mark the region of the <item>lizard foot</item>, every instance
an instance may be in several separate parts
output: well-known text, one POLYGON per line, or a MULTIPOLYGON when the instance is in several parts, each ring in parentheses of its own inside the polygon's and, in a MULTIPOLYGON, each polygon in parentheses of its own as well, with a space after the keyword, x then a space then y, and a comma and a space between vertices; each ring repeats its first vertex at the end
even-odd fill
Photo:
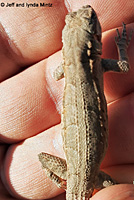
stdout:
POLYGON ((126 49, 127 48, 131 40, 133 32, 133 30, 131 30, 129 38, 127 39, 126 25, 123 21, 123 29, 121 37, 118 29, 116 29, 117 33, 117 36, 115 37, 115 41, 118 47, 120 48, 120 47, 124 48, 124 45, 126 49))

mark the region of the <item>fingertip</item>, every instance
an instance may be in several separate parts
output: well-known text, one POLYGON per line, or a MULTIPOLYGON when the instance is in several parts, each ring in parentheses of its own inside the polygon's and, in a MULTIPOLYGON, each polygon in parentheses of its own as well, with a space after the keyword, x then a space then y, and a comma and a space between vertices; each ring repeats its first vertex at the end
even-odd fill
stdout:
POLYGON ((121 184, 117 185, 111 186, 101 190, 94 195, 91 199, 92 200, 114 200, 112 199, 121 200, 133 200, 134 198, 134 185, 130 184, 121 184))
POLYGON ((53 141, 58 139, 57 138, 60 133, 60 126, 59 126, 49 129, 42 133, 28 139, 27 139, 23 142, 12 145, 11 146, 7 152, 4 164, 3 172, 3 180, 4 184, 11 195, 17 198, 23 198, 30 199, 28 198, 37 199, 44 199, 51 198, 63 192, 63 190, 57 188, 57 187, 51 180, 47 178, 45 173, 43 170, 39 161, 38 154, 39 156, 41 152, 44 152, 52 154, 57 154, 57 156, 63 157, 63 152, 61 146, 59 145, 60 150, 56 150, 53 144, 53 141))

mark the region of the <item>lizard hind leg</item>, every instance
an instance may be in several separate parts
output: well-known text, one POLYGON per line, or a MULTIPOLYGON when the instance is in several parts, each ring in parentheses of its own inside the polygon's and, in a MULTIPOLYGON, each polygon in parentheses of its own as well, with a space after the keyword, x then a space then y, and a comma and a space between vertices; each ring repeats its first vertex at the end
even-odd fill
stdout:
POLYGON ((96 182, 95 187, 96 189, 100 189, 110 186, 117 184, 117 182, 111 178, 111 176, 102 171, 100 171, 96 182))
POLYGON ((44 153, 43 152, 38 155, 39 159, 40 163, 41 161, 42 167, 46 173, 46 174, 58 187, 63 189, 66 190, 66 186, 67 172, 67 167, 66 162, 64 159, 45 153, 44 153))
POLYGON ((45 172, 48 178, 52 180, 57 186, 57 187, 61 188, 65 190, 67 189, 67 188, 66 184, 67 186, 66 180, 63 179, 55 174, 50 170, 46 168, 47 169, 44 169, 45 172))

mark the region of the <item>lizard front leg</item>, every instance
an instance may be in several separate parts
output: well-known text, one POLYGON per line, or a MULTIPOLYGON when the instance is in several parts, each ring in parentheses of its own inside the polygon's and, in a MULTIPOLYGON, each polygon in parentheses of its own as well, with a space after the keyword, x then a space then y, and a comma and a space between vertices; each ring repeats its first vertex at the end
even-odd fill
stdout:
POLYGON ((57 186, 57 187, 61 188, 65 190, 67 189, 67 185, 66 187, 67 183, 66 180, 65 180, 58 176, 50 170, 46 168, 44 168, 44 170, 48 178, 52 180, 57 186))
POLYGON ((127 37, 126 26, 123 22, 123 27, 122 36, 120 37, 119 31, 117 28, 117 37, 115 37, 115 39, 118 51, 119 56, 119 60, 106 59, 102 59, 102 67, 104 68, 104 72, 110 71, 123 72, 128 72, 129 68, 129 64, 127 50, 129 44, 132 36, 132 32, 134 31, 131 31, 129 38, 128 40, 127 37))
POLYGON ((54 79, 57 81, 63 78, 64 76, 64 69, 63 68, 64 64, 62 62, 55 70, 53 74, 54 79))
POLYGON ((46 153, 44 153, 43 152, 38 155, 39 159, 39 160, 42 164, 42 167, 46 173, 46 174, 59 188, 66 189, 67 170, 66 160, 63 159, 46 153))

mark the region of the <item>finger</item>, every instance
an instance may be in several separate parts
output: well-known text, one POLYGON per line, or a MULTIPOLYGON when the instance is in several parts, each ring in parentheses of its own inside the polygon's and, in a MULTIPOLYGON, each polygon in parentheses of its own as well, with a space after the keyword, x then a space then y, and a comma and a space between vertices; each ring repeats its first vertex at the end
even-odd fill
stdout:
POLYGON ((5 157, 8 147, 8 145, 2 144, 0 146, 0 199, 2 199, 6 200, 4 199, 9 200, 9 199, 13 200, 11 196, 9 195, 2 182, 1 177, 1 169, 2 169, 5 157))
POLYGON ((66 196, 65 192, 53 198, 50 199, 52 200, 66 200, 66 196))
MULTIPOLYGON (((134 157, 133 159, 131 155, 132 155, 134 154, 133 142, 132 137, 133 139, 133 123, 134 117, 133 113, 134 109, 134 97, 133 93, 127 96, 108 105, 108 109, 109 129, 109 145, 107 153, 105 158, 108 165, 114 164, 115 165, 120 165, 125 163, 128 164, 134 163, 134 157)), ((106 166, 104 161, 102 166, 106 166)))
MULTIPOLYGON (((126 24, 131 23, 133 22, 134 14, 133 9, 134 7, 133 0, 130 0, 126 5, 126 1, 122 0, 118 3, 112 1, 102 0, 93 0, 95 1, 90 1, 90 4, 94 9, 96 11, 99 18, 100 22, 102 26, 102 30, 104 31, 117 27, 121 26, 122 22, 124 21, 126 24), (122 16, 122 8, 126 8, 123 10, 124 14, 122 16), (106 9, 107 6, 107 11, 106 9), (111 21, 112 19, 112 23, 111 21)), ((83 1, 79 0, 77 2, 77 4, 75 0, 66 0, 65 3, 69 11, 76 10, 81 7, 85 5, 89 5, 89 1, 87 0, 83 1)))
POLYGON ((9 145, 4 144, 0 144, 0 167, 2 165, 3 161, 4 158, 9 145))
MULTIPOLYGON (((3 44, 5 48, 0 47, 1 68, 0 77, 0 81, 4 80, 9 77, 19 72, 29 66, 47 57, 61 48, 62 44, 61 39, 61 33, 64 26, 64 19, 67 12, 64 4, 63 0, 56 1, 50 0, 49 3, 52 3, 52 7, 38 7, 27 8, 26 3, 24 7, 16 8, 15 6, 11 8, 12 13, 9 7, 0 7, 0 19, 1 23, 0 36, 4 40, 3 44), (10 54, 7 56, 8 50, 10 54)), ((41 3, 39 0, 35 3, 41 3)), ((16 0, 14 4, 18 3, 16 0)))
POLYGON ((30 198, 35 199, 46 199, 51 198, 58 195, 64 191, 58 188, 57 187, 50 179, 46 177, 45 173, 42 169, 40 161, 38 159, 38 154, 41 152, 45 152, 49 153, 53 155, 57 155, 63 158, 64 158, 64 154, 62 148, 62 141, 60 131, 60 126, 56 126, 38 135, 28 139, 21 143, 13 145, 8 150, 4 164, 4 168, 2 174, 3 174, 3 178, 2 179, 5 185, 10 193, 17 198, 22 197, 28 199, 30 198))
POLYGON ((48 59, 37 64, 28 69, 12 78, 7 80, 0 84, 0 96, 1 94, 0 103, 0 141, 12 142, 19 141, 32 136, 39 133, 55 124, 60 122, 60 115, 61 105, 63 90, 63 80, 56 82, 53 78, 51 74, 49 69, 53 70, 52 69, 60 64, 60 53, 57 53, 48 59))
POLYGON ((15 198, 11 196, 6 189, 3 184, 1 180, 1 177, 0 179, 0 199, 3 200, 21 200, 19 199, 13 199, 15 198))
MULTIPOLYGON (((63 148, 62 147, 61 130, 61 126, 56 126, 42 133, 28 139, 21 143, 11 146, 6 156, 6 159, 4 165, 4 179, 5 185, 8 185, 8 189, 12 194, 16 195, 20 195, 28 199, 32 194, 32 198, 36 199, 37 197, 44 198, 49 198, 58 194, 63 191, 59 189, 47 178, 45 174, 41 168, 41 165, 38 159, 38 155, 40 152, 44 152, 64 158, 63 148)), ((132 115, 133 111, 130 105, 134 101, 131 95, 117 102, 115 102, 109 106, 109 120, 110 122, 109 127, 110 131, 109 136, 109 146, 108 151, 101 167, 116 180, 120 183, 132 183, 133 179, 134 166, 132 164, 134 161, 132 155, 134 154, 133 143, 132 137, 133 137, 133 119, 132 115)))
POLYGON ((8 77, 12 76, 14 73, 14 72, 18 73, 22 70, 21 66, 23 66, 25 62, 24 61, 23 57, 21 53, 17 47, 12 40, 11 40, 1 24, 0 25, 0 64, 1 62, 0 71, 0 82, 4 80, 8 77))
POLYGON ((115 199, 120 200, 132 200, 134 196, 134 185, 130 184, 132 185, 128 185, 124 184, 125 185, 119 185, 111 186, 107 188, 100 191, 94 195, 91 199, 92 200, 108 200, 106 199, 111 200, 115 199))
POLYGON ((6 190, 1 180, 1 177, 0 180, 0 198, 4 200, 13 200, 15 199, 11 197, 6 190))

